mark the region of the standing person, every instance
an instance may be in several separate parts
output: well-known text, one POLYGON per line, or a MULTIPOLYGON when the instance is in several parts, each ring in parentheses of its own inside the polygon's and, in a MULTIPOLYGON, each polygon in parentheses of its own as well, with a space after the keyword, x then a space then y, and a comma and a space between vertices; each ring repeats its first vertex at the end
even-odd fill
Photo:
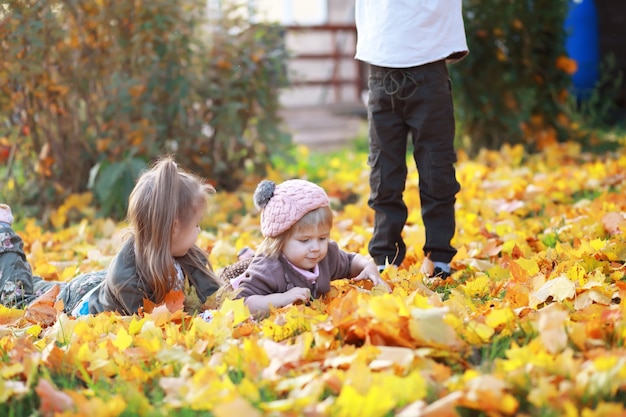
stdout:
POLYGON ((432 275, 447 278, 450 274, 450 263, 457 250, 450 245, 455 232, 455 200, 460 187, 455 175, 456 152, 454 148, 455 126, 451 87, 446 65, 450 62, 458 61, 468 54, 462 14, 462 0, 356 0, 355 16, 357 32, 356 58, 370 65, 368 102, 370 187, 369 206, 375 211, 374 230, 369 246, 369 252, 381 271, 389 264, 401 265, 406 253, 406 246, 401 235, 409 213, 403 199, 407 174, 407 140, 410 132, 413 146, 413 157, 418 171, 422 218, 425 228, 424 254, 433 262, 435 267, 432 275))
POLYGON ((199 222, 206 210, 208 196, 215 192, 214 188, 198 177, 179 168, 171 157, 163 157, 140 176, 130 195, 127 216, 129 227, 127 239, 106 270, 80 275, 68 283, 47 281, 33 275, 24 253, 22 240, 11 228, 13 217, 9 206, 0 204, 0 302, 4 305, 20 307, 26 306, 37 297, 56 285, 60 287, 59 299, 63 300, 65 312, 76 316, 111 311, 124 315, 132 315, 138 312, 146 299, 158 304, 163 302, 167 293, 173 290, 185 291, 185 310, 191 312, 200 310, 205 300, 221 287, 203 251, 195 243, 199 233, 199 222))
POLYGON ((351 277, 356 281, 369 279, 376 285, 380 285, 389 290, 388 286, 381 278, 374 262, 362 255, 341 250, 336 243, 329 239, 333 221, 327 194, 321 187, 308 181, 293 178, 278 185, 271 181, 265 180, 258 184, 254 194, 254 204, 261 212, 261 232, 265 238, 252 258, 245 272, 231 282, 238 293, 237 298, 245 298, 245 303, 252 314, 263 314, 268 312, 272 306, 278 308, 299 301, 307 302, 313 298, 317 298, 329 292, 331 280, 351 277))

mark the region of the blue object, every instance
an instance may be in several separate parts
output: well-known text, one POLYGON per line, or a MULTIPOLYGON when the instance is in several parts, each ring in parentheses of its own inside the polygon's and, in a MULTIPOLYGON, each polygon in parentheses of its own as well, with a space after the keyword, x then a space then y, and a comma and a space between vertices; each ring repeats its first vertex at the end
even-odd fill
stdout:
POLYGON ((584 100, 590 96, 599 79, 599 66, 600 62, 599 45, 598 15, 595 4, 593 0, 568 0, 568 13, 565 20, 565 30, 567 34, 566 43, 566 50, 570 58, 574 59, 577 63, 577 71, 572 76, 572 80, 574 93, 579 100, 584 100))
POLYGON ((79 313, 81 317, 89 314, 89 305, 88 301, 85 301, 82 306, 79 313))

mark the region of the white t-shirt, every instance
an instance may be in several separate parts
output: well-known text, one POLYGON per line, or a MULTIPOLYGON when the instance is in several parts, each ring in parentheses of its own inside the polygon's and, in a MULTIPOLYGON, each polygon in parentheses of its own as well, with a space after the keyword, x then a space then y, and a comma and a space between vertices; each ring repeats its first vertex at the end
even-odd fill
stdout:
POLYGON ((405 68, 424 64, 444 59, 453 62, 463 58, 468 52, 462 12, 462 0, 356 0, 355 15, 357 34, 356 59, 378 66, 396 68, 405 68))

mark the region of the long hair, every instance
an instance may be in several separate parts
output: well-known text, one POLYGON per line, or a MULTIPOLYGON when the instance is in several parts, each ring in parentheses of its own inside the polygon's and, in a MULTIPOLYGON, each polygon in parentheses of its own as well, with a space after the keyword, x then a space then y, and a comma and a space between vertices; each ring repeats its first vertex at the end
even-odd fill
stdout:
POLYGON ((262 254, 268 258, 277 259, 281 254, 286 241, 297 232, 314 227, 318 227, 327 226, 331 229, 333 222, 333 217, 331 209, 327 206, 324 206, 313 210, 307 213, 289 229, 276 237, 266 237, 259 246, 257 253, 262 254))
MULTIPOLYGON (((187 226, 195 214, 206 209, 208 196, 214 193, 215 189, 199 177, 179 169, 171 156, 165 156, 157 160, 150 169, 142 173, 130 195, 127 216, 131 234, 134 239, 136 265, 138 276, 156 303, 162 302, 169 291, 176 286, 177 273, 171 251, 171 239, 176 219, 183 227, 187 226)), ((194 246, 190 260, 198 263, 197 268, 208 271, 208 266, 201 262, 201 257, 195 255, 199 248, 194 246)))

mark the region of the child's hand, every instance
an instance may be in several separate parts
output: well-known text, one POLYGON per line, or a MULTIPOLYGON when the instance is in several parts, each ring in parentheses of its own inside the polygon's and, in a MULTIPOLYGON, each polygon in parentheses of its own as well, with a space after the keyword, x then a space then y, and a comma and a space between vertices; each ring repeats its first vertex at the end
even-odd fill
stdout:
POLYGON ((284 293, 285 299, 285 303, 282 305, 287 305, 299 301, 305 303, 309 302, 311 298, 311 293, 309 288, 298 287, 294 287, 284 293))
POLYGON ((306 303, 310 300, 311 296, 310 290, 307 288, 295 287, 283 293, 274 293, 263 295, 253 295, 246 298, 245 304, 253 315, 262 315, 268 313, 271 307, 280 308, 299 301, 306 303))
POLYGON ((382 286, 387 292, 391 292, 389 285, 382 279, 375 264, 369 261, 368 263, 363 269, 357 276, 353 278, 355 281, 359 281, 363 280, 368 279, 373 282, 374 286, 382 286))

